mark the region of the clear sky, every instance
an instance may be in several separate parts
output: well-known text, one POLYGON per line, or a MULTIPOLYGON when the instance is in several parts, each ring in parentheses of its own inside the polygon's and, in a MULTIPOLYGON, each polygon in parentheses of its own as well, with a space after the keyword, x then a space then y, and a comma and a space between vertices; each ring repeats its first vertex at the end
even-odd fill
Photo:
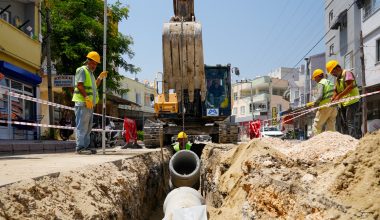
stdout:
MULTIPOLYGON (((210 65, 230 63, 240 69, 241 78, 252 78, 263 75, 280 66, 294 67, 325 33, 324 20, 324 1, 320 0, 195 0, 195 17, 202 25, 204 54, 205 64, 210 65)), ((136 55, 131 59, 125 57, 129 62, 141 68, 141 72, 136 76, 141 81, 145 79, 153 81, 156 73, 162 71, 162 33, 163 23, 169 21, 173 13, 173 0, 123 0, 122 3, 129 6, 130 10, 129 18, 119 23, 119 31, 125 35, 129 35, 135 40, 132 49, 136 55)), ((324 52, 325 48, 323 39, 308 56, 324 52)), ((135 77, 129 73, 122 72, 124 76, 135 77)), ((116 0, 109 0, 108 3, 112 3, 116 0)), ((305 62, 303 60, 297 67, 305 62)))

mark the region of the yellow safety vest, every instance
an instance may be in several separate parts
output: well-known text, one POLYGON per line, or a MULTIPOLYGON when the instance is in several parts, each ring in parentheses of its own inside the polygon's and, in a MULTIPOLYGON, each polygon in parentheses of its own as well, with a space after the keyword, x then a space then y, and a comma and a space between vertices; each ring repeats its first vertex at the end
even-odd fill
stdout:
MULTIPOLYGON (((340 78, 338 79, 337 80, 336 85, 336 89, 338 93, 339 93, 343 92, 346 87, 345 82, 346 69, 345 71, 344 69, 343 72, 340 78)), ((348 94, 341 98, 346 98, 354 96, 358 96, 360 94, 357 86, 355 76, 354 79, 354 88, 348 94)), ((360 99, 358 98, 356 99, 355 99, 341 103, 341 105, 345 107, 355 103, 359 101, 360 99)))
POLYGON ((323 94, 322 99, 319 104, 319 106, 321 106, 325 104, 330 102, 333 94, 334 88, 334 84, 330 81, 324 78, 319 81, 320 82, 318 83, 323 85, 323 94))
MULTIPOLYGON (((85 74, 85 81, 83 82, 86 93, 90 100, 93 100, 94 91, 92 89, 92 83, 96 84, 95 85, 96 91, 96 103, 94 104, 97 104, 99 100, 99 96, 98 94, 96 82, 92 82, 92 78, 90 74, 92 74, 85 65, 81 67, 80 67, 75 71, 78 72, 81 68, 84 70, 85 74)), ((77 102, 85 102, 85 99, 77 87, 77 82, 75 82, 75 86, 74 93, 72 100, 72 101, 77 102)))
MULTIPOLYGON (((180 148, 179 143, 176 143, 173 147, 176 152, 180 151, 180 148)), ((190 150, 192 145, 191 143, 187 142, 185 146, 186 151, 187 150, 190 150)))

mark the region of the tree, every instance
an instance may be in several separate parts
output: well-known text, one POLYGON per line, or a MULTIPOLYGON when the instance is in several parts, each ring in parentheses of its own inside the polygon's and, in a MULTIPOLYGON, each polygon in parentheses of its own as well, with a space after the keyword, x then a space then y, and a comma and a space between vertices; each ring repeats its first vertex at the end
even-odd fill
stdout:
MULTIPOLYGON (((102 55, 103 51, 103 41, 104 1, 100 0, 44 0, 43 8, 47 7, 51 12, 51 22, 52 26, 51 41, 51 51, 53 60, 58 74, 69 75, 73 75, 78 67, 82 65, 88 52, 93 50, 102 55)), ((118 31, 118 24, 123 18, 127 19, 129 10, 127 7, 123 7, 118 0, 114 5, 108 5, 107 52, 107 64, 106 68, 108 72, 107 83, 107 90, 121 94, 128 92, 120 86, 120 80, 124 77, 118 73, 117 69, 122 68, 126 71, 132 73, 136 73, 141 70, 123 58, 121 54, 126 54, 130 59, 135 55, 129 46, 134 43, 132 37, 124 35, 118 31)), ((96 70, 95 76, 101 73, 101 63, 96 70)), ((43 31, 44 37, 46 34, 46 27, 43 31)))

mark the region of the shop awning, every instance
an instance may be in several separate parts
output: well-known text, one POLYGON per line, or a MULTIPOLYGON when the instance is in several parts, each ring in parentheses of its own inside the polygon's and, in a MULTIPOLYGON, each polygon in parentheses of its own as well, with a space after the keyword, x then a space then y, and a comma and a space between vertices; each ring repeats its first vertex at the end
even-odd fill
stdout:
POLYGON ((8 77, 24 82, 29 84, 36 85, 40 84, 42 82, 42 78, 39 76, 24 69, 14 65, 8 62, 0 60, 0 72, 1 72, 8 77))

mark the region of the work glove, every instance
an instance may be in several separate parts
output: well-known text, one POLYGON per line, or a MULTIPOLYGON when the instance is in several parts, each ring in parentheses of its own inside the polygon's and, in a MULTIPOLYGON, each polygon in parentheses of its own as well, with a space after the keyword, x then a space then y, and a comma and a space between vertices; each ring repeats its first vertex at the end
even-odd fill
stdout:
POLYGON ((103 73, 102 71, 98 77, 98 79, 102 80, 107 77, 108 73, 108 71, 103 71, 103 73))
POLYGON ((308 102, 306 105, 306 107, 310 107, 314 106, 314 102, 308 102))
POLYGON ((86 106, 88 109, 92 109, 93 107, 93 103, 89 96, 86 96, 85 98, 85 102, 86 106))

